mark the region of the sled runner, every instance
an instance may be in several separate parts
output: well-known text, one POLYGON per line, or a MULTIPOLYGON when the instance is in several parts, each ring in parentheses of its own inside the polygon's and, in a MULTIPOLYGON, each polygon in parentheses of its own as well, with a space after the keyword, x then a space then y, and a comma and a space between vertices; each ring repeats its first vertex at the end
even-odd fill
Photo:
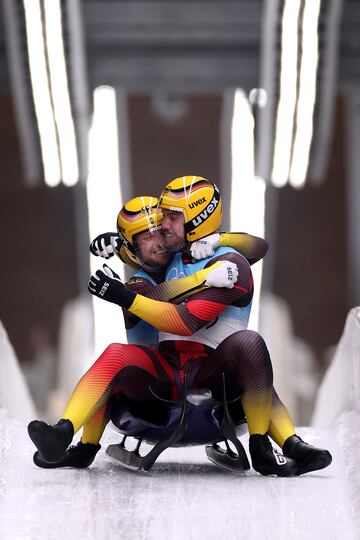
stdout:
POLYGON ((206 445, 206 453, 209 459, 216 465, 230 470, 237 473, 242 473, 250 468, 247 456, 238 436, 246 431, 246 422, 243 415, 236 423, 232 421, 226 396, 225 379, 223 375, 223 400, 220 402, 214 399, 209 389, 196 389, 186 390, 186 377, 184 378, 183 395, 180 401, 172 402, 159 398, 153 410, 149 409, 141 411, 137 405, 128 401, 121 401, 114 406, 111 417, 113 424, 123 436, 123 440, 118 444, 109 445, 106 452, 113 460, 122 466, 135 471, 149 472, 159 455, 168 447, 175 447, 201 445, 206 445), (139 449, 143 440, 154 447, 145 455, 141 457, 139 449), (132 437, 138 440, 135 450, 127 450, 125 444, 127 437, 132 437), (226 449, 222 449, 218 444, 225 441, 226 449), (230 449, 229 442, 231 442, 236 451, 230 449))

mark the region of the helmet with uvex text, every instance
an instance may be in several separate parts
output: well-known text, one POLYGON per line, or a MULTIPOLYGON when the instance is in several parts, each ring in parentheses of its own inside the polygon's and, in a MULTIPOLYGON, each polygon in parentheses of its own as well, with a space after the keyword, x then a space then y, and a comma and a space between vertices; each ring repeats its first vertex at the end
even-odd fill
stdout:
POLYGON ((196 176, 184 176, 175 179, 168 183, 160 195, 159 200, 159 207, 165 209, 176 211, 181 211, 184 215, 186 239, 191 242, 197 240, 215 232, 220 226, 222 219, 222 205, 220 193, 218 187, 212 182, 202 177, 196 176))
POLYGON ((161 229, 161 225, 163 218, 161 210, 158 207, 158 199, 150 196, 134 197, 126 203, 120 211, 117 218, 117 229, 124 246, 127 254, 134 263, 141 265, 136 248, 136 235, 142 232, 148 231, 152 233, 161 229))

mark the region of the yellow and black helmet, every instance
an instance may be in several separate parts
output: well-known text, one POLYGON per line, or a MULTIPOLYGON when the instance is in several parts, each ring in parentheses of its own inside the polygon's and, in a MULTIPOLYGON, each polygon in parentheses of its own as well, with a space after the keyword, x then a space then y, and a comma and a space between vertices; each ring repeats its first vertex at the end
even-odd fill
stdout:
POLYGON ((185 219, 185 227, 186 239, 191 242, 197 240, 215 232, 220 226, 222 219, 222 204, 219 190, 215 184, 204 178, 197 176, 184 176, 175 179, 168 183, 162 192, 159 198, 159 207, 170 210, 182 211, 185 219))
POLYGON ((136 252, 135 236, 140 233, 146 231, 154 232, 160 229, 163 218, 161 211, 158 207, 158 199, 150 196, 143 196, 141 197, 136 197, 128 201, 119 212, 117 220, 117 227, 119 235, 122 241, 127 254, 134 263, 140 265, 141 263, 136 252))

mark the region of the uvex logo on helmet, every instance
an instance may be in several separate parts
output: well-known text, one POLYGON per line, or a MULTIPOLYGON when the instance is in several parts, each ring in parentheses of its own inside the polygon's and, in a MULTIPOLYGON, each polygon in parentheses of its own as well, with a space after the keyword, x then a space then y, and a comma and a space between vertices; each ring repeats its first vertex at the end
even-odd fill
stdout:
POLYGON ((189 208, 191 209, 197 206, 206 202, 206 198, 205 197, 198 199, 199 200, 192 202, 190 205, 189 203, 189 208))
MULTIPOLYGON (((204 221, 213 213, 217 206, 219 202, 219 200, 215 195, 208 206, 193 219, 192 218, 192 223, 194 227, 197 227, 204 221)), ((198 203, 199 205, 199 201, 195 201, 198 203)), ((205 197, 204 200, 205 202, 205 197)))

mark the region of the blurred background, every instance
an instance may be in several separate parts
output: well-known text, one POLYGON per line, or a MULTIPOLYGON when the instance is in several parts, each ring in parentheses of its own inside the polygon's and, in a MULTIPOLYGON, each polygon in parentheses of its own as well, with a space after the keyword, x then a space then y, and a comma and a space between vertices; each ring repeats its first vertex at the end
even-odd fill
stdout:
MULTIPOLYGON (((90 273, 89 239, 107 230, 116 230, 116 214, 128 197, 145 194, 157 195, 168 180, 185 175, 200 175, 215 181, 221 189, 225 207, 223 230, 244 231, 265 237, 271 245, 263 264, 259 316, 255 307, 253 326, 259 328, 268 343, 275 368, 276 387, 299 424, 310 422, 316 391, 344 327, 347 310, 360 303, 360 159, 360 2, 356 0, 148 0, 3 0, 0 21, 1 254, 0 316, 24 371, 39 412, 50 419, 57 416, 77 379, 110 340, 123 341, 122 317, 114 306, 95 316, 86 288, 90 273)), ((262 268, 255 269, 259 292, 262 268)), ((121 262, 112 264, 118 271, 121 262)))

